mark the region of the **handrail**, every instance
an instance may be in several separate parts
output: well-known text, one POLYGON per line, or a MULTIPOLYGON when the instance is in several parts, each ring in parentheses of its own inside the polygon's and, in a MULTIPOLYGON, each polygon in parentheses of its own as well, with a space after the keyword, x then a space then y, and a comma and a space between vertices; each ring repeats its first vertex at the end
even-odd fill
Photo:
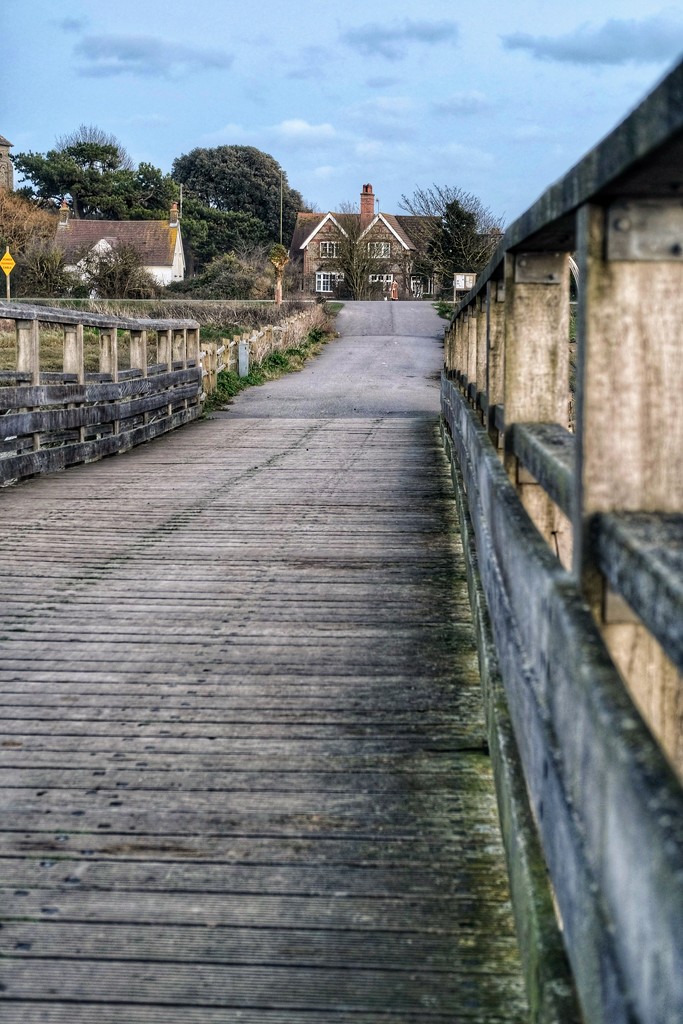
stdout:
POLYGON ((21 303, 8 303, 0 300, 0 319, 34 321, 64 325, 81 325, 99 328, 116 328, 126 330, 144 330, 199 329, 199 323, 193 319, 169 319, 135 318, 104 314, 21 303))
MULTIPOLYGON (((457 307, 446 336, 442 399, 444 430, 457 481, 462 476, 496 653, 533 815, 548 866, 583 1015, 589 1024, 665 1024, 683 1017, 683 687, 683 471, 683 420, 663 410, 662 395, 683 392, 683 61, 623 123, 550 189, 507 230, 487 268, 457 307), (570 263, 575 254, 581 282, 577 306, 576 431, 568 431, 569 383, 570 263)), ((499 758, 501 772, 516 770, 509 759, 499 758)), ((533 951, 528 951, 531 976, 537 971, 533 951)))
POLYGON ((543 193, 536 202, 509 226, 472 290, 464 296, 456 308, 454 315, 468 306, 490 280, 502 279, 505 254, 522 249, 537 252, 572 252, 577 248, 576 211, 587 202, 606 204, 624 198, 680 198, 683 194, 681 170, 683 166, 683 61, 664 78, 657 88, 638 105, 631 114, 561 178, 543 193))
POLYGON ((14 321, 16 330, 16 369, 0 372, 0 486, 38 473, 49 472, 125 450, 193 420, 201 413, 202 387, 198 322, 191 319, 153 319, 120 317, 0 301, 0 320, 14 321), (41 366, 41 325, 63 329, 62 371, 45 371, 41 366), (99 353, 99 372, 86 372, 84 328, 96 328, 99 353), (119 356, 119 333, 126 335, 130 366, 121 368, 119 356), (148 352, 154 343, 157 352, 148 352))

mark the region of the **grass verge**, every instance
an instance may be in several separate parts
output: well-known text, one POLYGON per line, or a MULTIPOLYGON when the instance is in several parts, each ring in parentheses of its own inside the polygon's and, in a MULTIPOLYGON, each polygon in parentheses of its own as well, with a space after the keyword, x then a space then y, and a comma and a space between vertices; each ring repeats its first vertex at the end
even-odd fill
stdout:
POLYGON ((246 377, 239 377, 236 372, 224 370, 218 374, 216 390, 208 396, 204 404, 204 412, 209 413, 225 407, 236 395, 247 387, 260 385, 279 378, 286 374, 300 370, 310 358, 318 354, 333 334, 320 327, 314 327, 304 342, 297 346, 281 351, 274 351, 260 363, 254 364, 246 377))

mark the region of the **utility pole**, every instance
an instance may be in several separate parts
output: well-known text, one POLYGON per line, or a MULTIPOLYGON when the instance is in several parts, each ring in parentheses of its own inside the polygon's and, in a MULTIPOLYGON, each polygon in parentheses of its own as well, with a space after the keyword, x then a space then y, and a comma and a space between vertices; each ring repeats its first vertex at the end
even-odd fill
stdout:
POLYGON ((282 246, 283 240, 283 172, 281 167, 280 180, 280 226, 279 241, 282 246))

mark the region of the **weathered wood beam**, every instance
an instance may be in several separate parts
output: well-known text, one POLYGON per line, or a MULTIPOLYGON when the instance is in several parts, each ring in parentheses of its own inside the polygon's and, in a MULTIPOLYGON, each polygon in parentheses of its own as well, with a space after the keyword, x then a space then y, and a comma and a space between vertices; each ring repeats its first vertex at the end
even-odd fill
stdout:
POLYGON ((567 517, 571 519, 574 488, 574 478, 576 459, 576 436, 558 424, 538 423, 515 423, 510 426, 510 447, 517 459, 541 486, 567 517))
MULTIPOLYGON (((569 329, 569 261, 566 253, 519 253, 506 256, 504 360, 504 404, 506 429, 516 422, 543 421, 566 426, 568 421, 569 377, 568 347, 569 329)), ((505 466, 516 486, 523 504, 545 539, 566 565, 571 559, 571 531, 566 519, 535 480, 521 472, 509 441, 506 437, 505 466)))
POLYGON ((674 416, 662 422, 660 399, 662 388, 675 395, 683 394, 683 264, 677 247, 683 251, 683 224, 678 221, 679 200, 671 202, 671 222, 663 233, 660 203, 652 219, 647 206, 627 217, 622 202, 615 209, 592 204, 580 208, 578 222, 578 255, 581 283, 578 312, 577 407, 577 468, 574 505, 575 574, 636 704, 683 775, 683 679, 644 625, 609 613, 605 582, 594 547, 593 518, 600 513, 680 513, 683 508, 683 477, 679 460, 683 445, 683 418, 674 416))
POLYGON ((464 479, 477 542, 479 563, 504 683, 531 802, 557 898, 568 950, 586 1018, 595 1024, 664 1024, 683 1011, 683 793, 660 749, 636 711, 580 597, 576 583, 554 559, 525 514, 485 432, 454 385, 443 380, 444 409, 464 479))

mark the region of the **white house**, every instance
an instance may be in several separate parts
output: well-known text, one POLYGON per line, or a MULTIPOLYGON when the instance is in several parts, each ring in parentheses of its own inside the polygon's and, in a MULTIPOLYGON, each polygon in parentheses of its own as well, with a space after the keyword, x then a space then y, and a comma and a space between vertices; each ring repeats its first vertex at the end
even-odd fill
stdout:
POLYGON ((115 248, 119 243, 134 246, 141 255, 145 269, 163 286, 185 278, 185 262, 177 204, 172 204, 168 221, 155 220, 133 221, 112 221, 71 218, 69 208, 63 203, 55 240, 57 245, 64 250, 66 269, 77 272, 79 262, 88 251, 102 252, 107 248, 115 248))

